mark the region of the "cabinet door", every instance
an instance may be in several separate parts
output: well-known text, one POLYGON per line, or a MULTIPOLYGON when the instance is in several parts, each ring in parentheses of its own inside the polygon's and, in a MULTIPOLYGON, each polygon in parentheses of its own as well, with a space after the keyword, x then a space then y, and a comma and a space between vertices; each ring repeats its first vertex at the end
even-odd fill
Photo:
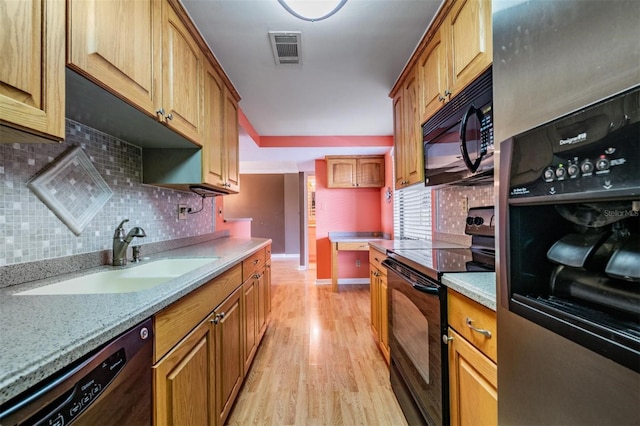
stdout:
POLYGON ((257 275, 255 279, 258 291, 258 298, 257 319, 258 343, 266 330, 267 320, 267 300, 266 302, 267 294, 267 289, 266 287, 267 283, 265 275, 266 275, 266 265, 257 275))
POLYGON ((357 165, 357 160, 354 158, 334 158, 327 160, 328 179, 327 186, 329 188, 351 188, 356 186, 357 172, 356 173, 357 165))
POLYGON ((226 160, 225 177, 225 182, 227 190, 234 192, 238 192, 240 188, 239 175, 239 141, 238 118, 238 106, 236 101, 228 91, 225 91, 224 122, 224 147, 227 154, 223 156, 226 160))
POLYGON ((405 158, 405 146, 404 101, 404 95, 402 90, 393 98, 394 126, 394 154, 395 176, 395 189, 402 189, 408 182, 408 177, 406 173, 405 158))
POLYGON ((212 367, 210 363, 212 359, 211 352, 213 348, 212 334, 209 320, 205 320, 186 337, 154 367, 154 392, 155 396, 154 411, 154 424, 158 426, 171 425, 214 425, 214 419, 212 410, 213 392, 212 367))
POLYGON ((424 170, 422 170, 422 166, 423 162, 422 155, 423 146, 422 141, 422 131, 419 110, 419 101, 418 97, 419 85, 416 72, 413 72, 406 81, 404 88, 404 100, 405 104, 404 108, 405 120, 404 154, 405 168, 405 174, 409 185, 423 181, 424 170))
POLYGON ((160 72, 162 64, 161 33, 161 3, 155 0, 73 0, 68 2, 68 34, 69 66, 151 116, 156 116, 156 109, 160 107, 160 72))
POLYGON ((0 7, 0 80, 0 123, 9 127, 0 127, 2 142, 42 142, 46 141, 9 129, 14 128, 58 141, 65 137, 65 2, 57 0, 23 0, 19 1, 3 1, 0 7))
POLYGON ((224 86, 213 66, 206 61, 204 83, 204 132, 202 153, 203 153, 204 182, 219 187, 224 188, 225 149, 223 112, 224 104, 224 86))
POLYGON ((447 60, 446 50, 442 38, 442 29, 440 29, 429 42, 418 63, 420 92, 420 109, 419 114, 422 124, 442 107, 443 103, 448 99, 447 60))
POLYGON ((202 111, 201 107, 203 94, 203 54, 186 26, 169 3, 164 0, 163 5, 163 31, 162 72, 163 76, 162 101, 162 107, 164 111, 164 117, 168 126, 196 143, 201 144, 202 132, 202 111))
POLYGON ((371 312, 371 326, 375 336, 379 339, 380 329, 379 296, 379 286, 378 271, 375 267, 371 265, 370 268, 370 282, 371 312))
POLYGON ((271 295, 272 291, 271 286, 271 250, 270 245, 267 249, 267 253, 265 269, 265 287, 266 291, 265 302, 265 314, 267 323, 268 323, 271 315, 271 295))
POLYGON ((451 425, 497 425, 497 366, 490 359, 485 356, 451 328, 449 328, 449 336, 453 338, 449 343, 449 356, 450 406, 450 417, 451 425))
POLYGON ((244 362, 244 370, 247 371, 254 357, 257 345, 258 323, 258 293, 257 280, 250 276, 243 285, 244 311, 245 333, 244 362))
POLYGON ((244 371, 243 345, 244 333, 241 310, 242 286, 232 293, 214 312, 215 348, 215 373, 216 413, 218 424, 223 425, 232 407, 242 382, 244 371))
POLYGON ((449 44, 448 49, 450 53, 450 81, 452 96, 454 96, 470 83, 481 73, 491 65, 492 57, 491 0, 457 0, 448 16, 446 27, 448 31, 447 40, 449 44))
POLYGON ((388 308, 387 285, 387 277, 382 272, 379 278, 379 300, 380 332, 379 330, 380 338, 380 346, 388 365, 390 362, 389 334, 388 331, 388 308))
POLYGON ((358 187, 384 187, 384 157, 378 158, 361 158, 357 160, 356 174, 357 172, 356 181, 358 187))

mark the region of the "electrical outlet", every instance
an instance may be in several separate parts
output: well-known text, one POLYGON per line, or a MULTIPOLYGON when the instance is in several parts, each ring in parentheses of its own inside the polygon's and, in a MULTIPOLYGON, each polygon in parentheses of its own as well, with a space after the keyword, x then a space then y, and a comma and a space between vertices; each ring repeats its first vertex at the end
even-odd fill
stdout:
POLYGON ((178 207, 178 219, 181 220, 185 220, 187 216, 187 206, 182 204, 179 204, 178 207))
POLYGON ((360 267, 361 266, 360 259, 357 259, 356 262, 356 267, 360 267))

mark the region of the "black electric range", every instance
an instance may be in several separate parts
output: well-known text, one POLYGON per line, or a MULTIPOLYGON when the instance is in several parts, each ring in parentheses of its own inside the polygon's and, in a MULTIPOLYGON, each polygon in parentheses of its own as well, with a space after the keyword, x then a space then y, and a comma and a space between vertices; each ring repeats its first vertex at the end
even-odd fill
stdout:
POLYGON ((465 233, 473 238, 470 248, 454 248, 450 247, 440 248, 405 248, 388 250, 389 257, 409 267, 419 273, 439 282, 444 273, 481 271, 479 272, 495 272, 495 229, 494 206, 488 207, 478 207, 469 209, 465 227, 465 233))

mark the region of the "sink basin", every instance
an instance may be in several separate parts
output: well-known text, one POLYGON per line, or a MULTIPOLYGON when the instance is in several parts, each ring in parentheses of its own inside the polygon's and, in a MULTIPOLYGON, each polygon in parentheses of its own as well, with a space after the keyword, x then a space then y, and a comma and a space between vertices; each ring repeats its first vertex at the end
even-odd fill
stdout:
POLYGON ((63 281, 19 293, 15 295, 59 295, 82 294, 126 293, 140 291, 152 288, 174 278, 189 272, 219 259, 215 257, 200 257, 196 258, 175 258, 163 259, 146 263, 123 269, 102 271, 63 281))

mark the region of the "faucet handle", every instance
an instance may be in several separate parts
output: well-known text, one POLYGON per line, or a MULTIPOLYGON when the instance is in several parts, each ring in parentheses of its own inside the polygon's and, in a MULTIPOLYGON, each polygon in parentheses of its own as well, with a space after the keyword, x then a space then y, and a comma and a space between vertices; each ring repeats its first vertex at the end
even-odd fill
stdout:
POLYGON ((129 221, 129 219, 123 219, 115 230, 114 234, 114 238, 124 238, 125 234, 124 227, 123 229, 123 224, 129 221))

